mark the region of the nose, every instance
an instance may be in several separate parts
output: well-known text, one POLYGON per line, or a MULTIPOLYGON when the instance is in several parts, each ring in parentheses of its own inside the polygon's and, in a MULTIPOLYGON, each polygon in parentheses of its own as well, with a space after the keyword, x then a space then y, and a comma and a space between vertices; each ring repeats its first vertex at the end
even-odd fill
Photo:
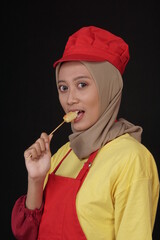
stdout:
POLYGON ((70 89, 68 93, 67 99, 67 103, 68 105, 72 105, 78 102, 77 94, 76 93, 75 89, 70 89))

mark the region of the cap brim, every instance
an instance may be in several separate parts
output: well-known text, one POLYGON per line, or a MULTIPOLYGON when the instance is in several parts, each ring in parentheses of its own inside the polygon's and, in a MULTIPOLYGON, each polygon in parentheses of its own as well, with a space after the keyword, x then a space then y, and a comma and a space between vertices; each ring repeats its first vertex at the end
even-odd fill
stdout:
POLYGON ((71 54, 73 55, 68 55, 63 57, 55 62, 54 61, 53 67, 55 68, 59 62, 60 63, 70 61, 85 61, 96 62, 107 61, 107 59, 97 56, 93 55, 76 54, 71 54))

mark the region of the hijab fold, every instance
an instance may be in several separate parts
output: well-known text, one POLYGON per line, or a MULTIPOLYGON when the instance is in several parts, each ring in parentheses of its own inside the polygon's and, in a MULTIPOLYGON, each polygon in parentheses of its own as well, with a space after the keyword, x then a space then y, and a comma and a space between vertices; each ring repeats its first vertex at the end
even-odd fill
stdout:
MULTIPOLYGON (((122 118, 116 120, 117 118, 121 100, 123 86, 123 82, 122 77, 119 71, 113 65, 106 61, 104 62, 81 62, 88 70, 92 76, 97 86, 99 96, 100 106, 100 116, 97 122, 87 130, 79 132, 75 131, 73 123, 71 125, 73 133, 69 137, 71 147, 80 160, 89 157, 90 154, 96 150, 104 146, 108 142, 126 133, 128 133, 133 137, 139 141, 141 141, 141 137, 142 129, 140 126, 136 126, 126 120, 122 118)), ((58 79, 58 73, 60 68, 59 64, 56 68, 56 79, 58 79)))

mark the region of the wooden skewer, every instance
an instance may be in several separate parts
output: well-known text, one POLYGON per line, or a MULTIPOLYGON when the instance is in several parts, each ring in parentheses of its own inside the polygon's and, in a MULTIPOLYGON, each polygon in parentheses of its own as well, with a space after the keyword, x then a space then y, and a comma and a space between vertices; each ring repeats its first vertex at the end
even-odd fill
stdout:
MULTIPOLYGON (((50 136, 57 130, 66 122, 64 121, 60 123, 49 135, 50 136)), ((31 154, 26 158, 31 158, 32 156, 32 154, 31 154)))
POLYGON ((66 122, 64 121, 58 125, 49 135, 51 135, 59 128, 66 122))
MULTIPOLYGON (((63 117, 64 121, 59 124, 49 135, 50 136, 51 135, 58 129, 66 122, 70 122, 76 118, 78 113, 79 112, 70 112, 63 117)), ((32 156, 32 154, 31 154, 26 158, 31 158, 32 156)))

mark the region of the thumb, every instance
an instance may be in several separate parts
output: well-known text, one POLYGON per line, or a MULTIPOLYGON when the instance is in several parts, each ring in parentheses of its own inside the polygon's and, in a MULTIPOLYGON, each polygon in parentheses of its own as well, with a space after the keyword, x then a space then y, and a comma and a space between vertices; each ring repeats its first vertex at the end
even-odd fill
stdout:
POLYGON ((53 135, 54 134, 50 134, 49 137, 49 142, 46 142, 46 150, 49 151, 50 151, 50 145, 53 135))
POLYGON ((49 137, 49 142, 51 142, 53 135, 54 134, 50 134, 49 137))

